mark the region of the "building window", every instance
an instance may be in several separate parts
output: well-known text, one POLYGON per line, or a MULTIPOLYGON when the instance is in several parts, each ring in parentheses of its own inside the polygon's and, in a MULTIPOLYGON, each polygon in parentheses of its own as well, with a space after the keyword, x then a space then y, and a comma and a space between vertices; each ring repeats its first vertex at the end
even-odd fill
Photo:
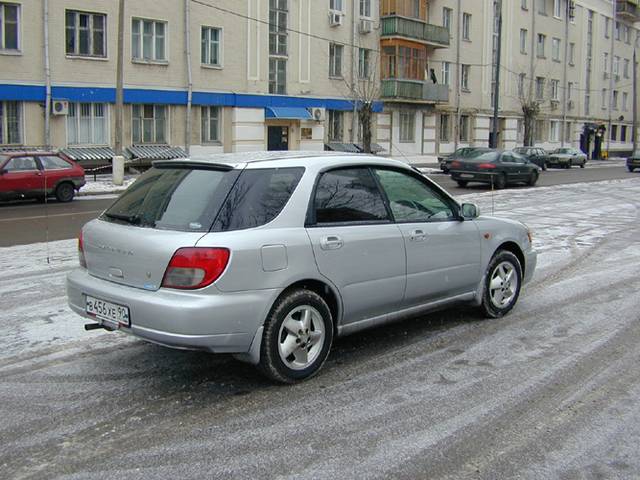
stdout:
POLYGON ((106 15, 73 11, 67 10, 65 15, 66 27, 66 55, 83 56, 106 57, 106 15))
POLYGON ((623 28, 624 39, 625 43, 630 44, 630 29, 628 26, 624 25, 623 28))
POLYGON ((1 2, 0 5, 0 50, 19 50, 19 31, 20 33, 19 23, 20 5, 15 4, 1 2))
POLYGON ((554 10, 554 17, 557 18, 562 18, 562 11, 561 4, 561 0, 553 0, 554 10))
POLYGON ((341 12, 343 11, 343 0, 329 0, 329 6, 330 10, 341 12))
POLYGON ((470 91, 469 87, 469 83, 470 71, 471 66, 462 64, 461 67, 461 89, 464 91, 470 91))
POLYGON ((628 94, 627 92, 623 92, 622 97, 622 109, 623 111, 627 111, 628 107, 628 94))
POLYGON ((69 111, 66 122, 67 126, 67 142, 71 145, 107 145, 111 142, 109 140, 108 119, 107 115, 108 109, 108 104, 102 103, 69 103, 69 111))
POLYGON ((565 142, 571 143, 572 139, 572 123, 570 122, 566 122, 565 127, 565 142))
POLYGON ((470 41, 471 23, 471 14, 465 13, 463 13, 462 22, 462 38, 465 40, 470 41))
POLYGON ((528 31, 525 29, 520 29, 520 53, 525 54, 527 54, 527 45, 528 31))
POLYGON ((574 65, 575 63, 575 43, 571 42, 570 44, 569 42, 569 60, 568 58, 569 65, 574 65))
POLYGON ((601 105, 602 109, 606 109, 607 107, 607 92, 606 88, 603 88, 601 91, 601 105))
POLYGON ((443 7, 443 19, 442 26, 448 30, 449 30, 450 32, 451 28, 452 8, 443 7))
POLYGON ((535 121, 534 126, 534 138, 536 142, 541 142, 545 141, 544 134, 544 120, 539 119, 535 121))
POLYGON ((560 100, 559 99, 559 80, 555 79, 550 80, 551 92, 551 100, 556 101, 560 100))
POLYGON ((360 13, 360 17, 369 18, 371 17, 371 0, 360 0, 360 7, 359 11, 360 13))
POLYGON ((546 4, 546 0, 535 0, 537 4, 538 8, 538 13, 542 15, 547 15, 546 4))
POLYGON ((528 9, 528 4, 527 0, 521 0, 521 9, 526 10, 528 9))
POLYGON ((415 113, 411 112, 400 112, 399 116, 400 122, 400 142, 406 143, 410 143, 414 142, 415 136, 415 113))
POLYGON ((617 139, 617 125, 611 125, 610 138, 611 141, 616 141, 617 139))
POLYGON ((269 93, 274 94, 286 94, 286 60, 279 58, 269 58, 269 93))
POLYGON ((335 43, 329 43, 329 76, 341 78, 342 76, 342 70, 343 46, 335 43))
POLYGON ((133 18, 132 23, 132 57, 134 60, 155 61, 166 61, 166 32, 167 26, 166 22, 140 19, 133 18))
POLYGON ((288 19, 287 0, 269 0, 269 51, 270 55, 287 56, 287 31, 288 19))
POLYGON ((617 110, 618 108, 618 102, 619 92, 616 90, 614 90, 612 96, 612 109, 617 110))
POLYGON ((544 92, 545 78, 543 77, 536 77, 536 99, 539 100, 543 100, 544 98, 544 92))
POLYGON ((22 124, 21 117, 21 104, 16 101, 0 101, 0 144, 4 145, 15 144, 21 144, 22 142, 21 128, 22 124))
POLYGON ((328 133, 328 138, 330 142, 341 142, 343 139, 343 112, 336 110, 327 110, 328 114, 328 120, 329 124, 328 133))
POLYGON ((611 19, 608 17, 604 17, 604 34, 605 38, 610 38, 610 29, 611 19))
POLYGON ((626 142, 627 132, 627 126, 625 125, 621 125, 620 130, 620 141, 622 142, 626 142))
POLYGON ((603 54, 603 70, 605 74, 605 79, 609 71, 608 60, 608 54, 609 53, 605 52, 603 54))
POLYGON ((573 93, 574 87, 574 82, 568 82, 567 85, 567 100, 572 100, 573 93))
POLYGON ((361 48, 360 47, 359 51, 358 74, 360 79, 368 79, 370 75, 370 60, 371 52, 369 49, 361 48))
POLYGON ((203 65, 218 66, 222 66, 221 56, 222 30, 219 28, 203 26, 201 30, 201 62, 203 65))
POLYGON ((521 73, 518 75, 517 90, 518 95, 520 98, 524 98, 524 85, 526 77, 526 73, 521 73))
POLYGON ((559 131, 559 123, 560 122, 553 120, 549 122, 550 127, 549 134, 549 141, 554 142, 558 142, 560 138, 559 131))
POLYGON ((449 129, 450 121, 450 114, 441 114, 439 118, 439 138, 440 142, 444 142, 445 143, 450 141, 450 133, 449 129))
POLYGON ((613 59, 612 70, 613 68, 613 76, 614 74, 617 78, 619 75, 620 56, 614 56, 613 59))
POLYGON ((621 26, 620 22, 616 21, 614 25, 614 28, 615 38, 618 41, 622 40, 621 39, 621 26))
POLYGON ((459 136, 459 140, 462 142, 468 142, 470 138, 470 115, 460 115, 459 136))
POLYGON ((211 106, 203 106, 201 109, 201 143, 220 143, 220 118, 221 110, 219 107, 211 106))
POLYGON ((553 38, 552 41, 552 60, 560 62, 560 50, 561 40, 558 38, 553 38))
POLYGON ((167 143, 167 106, 161 105, 152 105, 148 104, 142 105, 137 104, 132 106, 132 140, 134 144, 139 143, 167 143))
POLYGON ((624 59, 623 70, 623 74, 624 78, 629 78, 630 63, 629 59, 624 59))
POLYGON ((450 62, 443 62, 442 65, 442 83, 446 85, 450 85, 450 62))
POLYGON ((545 48, 546 36, 543 34, 538 34, 537 37, 537 52, 536 52, 538 57, 543 58, 545 57, 545 48))

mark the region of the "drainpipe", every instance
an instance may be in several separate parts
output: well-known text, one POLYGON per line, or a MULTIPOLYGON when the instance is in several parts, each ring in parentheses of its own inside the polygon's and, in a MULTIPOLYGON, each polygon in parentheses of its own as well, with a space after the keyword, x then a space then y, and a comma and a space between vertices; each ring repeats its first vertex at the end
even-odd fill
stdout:
POLYGON ((613 71, 614 57, 615 33, 616 20, 617 16, 616 7, 616 2, 612 2, 612 8, 613 18, 611 35, 610 52, 609 56, 610 60, 609 98, 608 107, 608 123, 606 135, 607 143, 607 157, 609 159, 612 122, 612 105, 614 85, 613 71))
POLYGON ((357 117, 357 93, 356 83, 358 80, 356 77, 356 68, 355 66, 358 59, 359 52, 356 48, 356 0, 352 0, 352 23, 351 27, 352 33, 351 37, 352 49, 351 76, 351 92, 353 100, 353 106, 350 138, 352 143, 357 142, 357 125, 356 121, 357 117))
POLYGON ((187 102, 185 132, 185 151, 188 156, 190 152, 190 147, 192 128, 191 114, 192 106, 193 87, 192 74, 191 51, 191 40, 190 17, 190 0, 185 0, 185 35, 186 57, 187 81, 187 102))
POLYGON ((454 151, 458 149, 460 138, 460 112, 461 90, 461 73, 460 52, 461 30, 462 15, 461 6, 461 0, 457 0, 456 48, 456 66, 457 70, 456 101, 456 120, 454 140, 454 151))
POLYGON ((46 90, 45 105, 45 143, 48 150, 51 146, 50 127, 51 105, 51 77, 49 51, 49 17, 48 0, 43 0, 44 30, 44 59, 45 81, 46 90))

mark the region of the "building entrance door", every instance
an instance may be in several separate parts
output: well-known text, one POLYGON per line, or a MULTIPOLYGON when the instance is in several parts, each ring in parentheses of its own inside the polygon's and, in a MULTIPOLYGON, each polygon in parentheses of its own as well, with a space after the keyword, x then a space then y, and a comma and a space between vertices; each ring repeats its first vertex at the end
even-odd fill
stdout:
POLYGON ((268 151, 274 151, 289 150, 289 127, 285 126, 268 126, 268 151))

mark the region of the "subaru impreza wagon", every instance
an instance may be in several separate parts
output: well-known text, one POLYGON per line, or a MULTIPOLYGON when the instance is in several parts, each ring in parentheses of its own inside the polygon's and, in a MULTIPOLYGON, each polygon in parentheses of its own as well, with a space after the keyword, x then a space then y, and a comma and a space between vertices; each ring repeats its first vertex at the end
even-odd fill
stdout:
POLYGON ((158 161, 98 218, 84 225, 78 241, 80 266, 68 276, 68 300, 73 311, 96 322, 87 326, 118 330, 167 347, 229 353, 258 366, 269 378, 290 383, 313 376, 325 362, 335 337, 458 303, 477 305, 489 318, 508 314, 537 266, 529 229, 518 221, 481 216, 474 204, 460 204, 433 182, 403 162, 371 156, 293 152, 263 153, 218 155, 200 159, 158 161))

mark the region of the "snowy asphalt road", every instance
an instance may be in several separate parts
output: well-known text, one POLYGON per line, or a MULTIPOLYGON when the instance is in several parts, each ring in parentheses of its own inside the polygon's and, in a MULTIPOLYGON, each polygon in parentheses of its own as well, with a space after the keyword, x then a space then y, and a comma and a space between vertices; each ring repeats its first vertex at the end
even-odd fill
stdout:
POLYGON ((640 225, 640 179, 503 191, 465 196, 480 203, 482 211, 524 220, 533 228, 540 264, 533 282, 525 288, 517 307, 506 319, 482 320, 471 310, 450 310, 338 340, 322 374, 300 385, 289 387, 269 385, 254 370, 227 357, 169 350, 120 335, 82 331, 82 320, 71 314, 65 304, 64 277, 76 264, 74 240, 51 243, 48 254, 43 244, 0 248, 0 329, 0 469, 2 478, 68 478, 79 479, 146 478, 497 478, 637 478, 640 471, 640 348, 640 225))

